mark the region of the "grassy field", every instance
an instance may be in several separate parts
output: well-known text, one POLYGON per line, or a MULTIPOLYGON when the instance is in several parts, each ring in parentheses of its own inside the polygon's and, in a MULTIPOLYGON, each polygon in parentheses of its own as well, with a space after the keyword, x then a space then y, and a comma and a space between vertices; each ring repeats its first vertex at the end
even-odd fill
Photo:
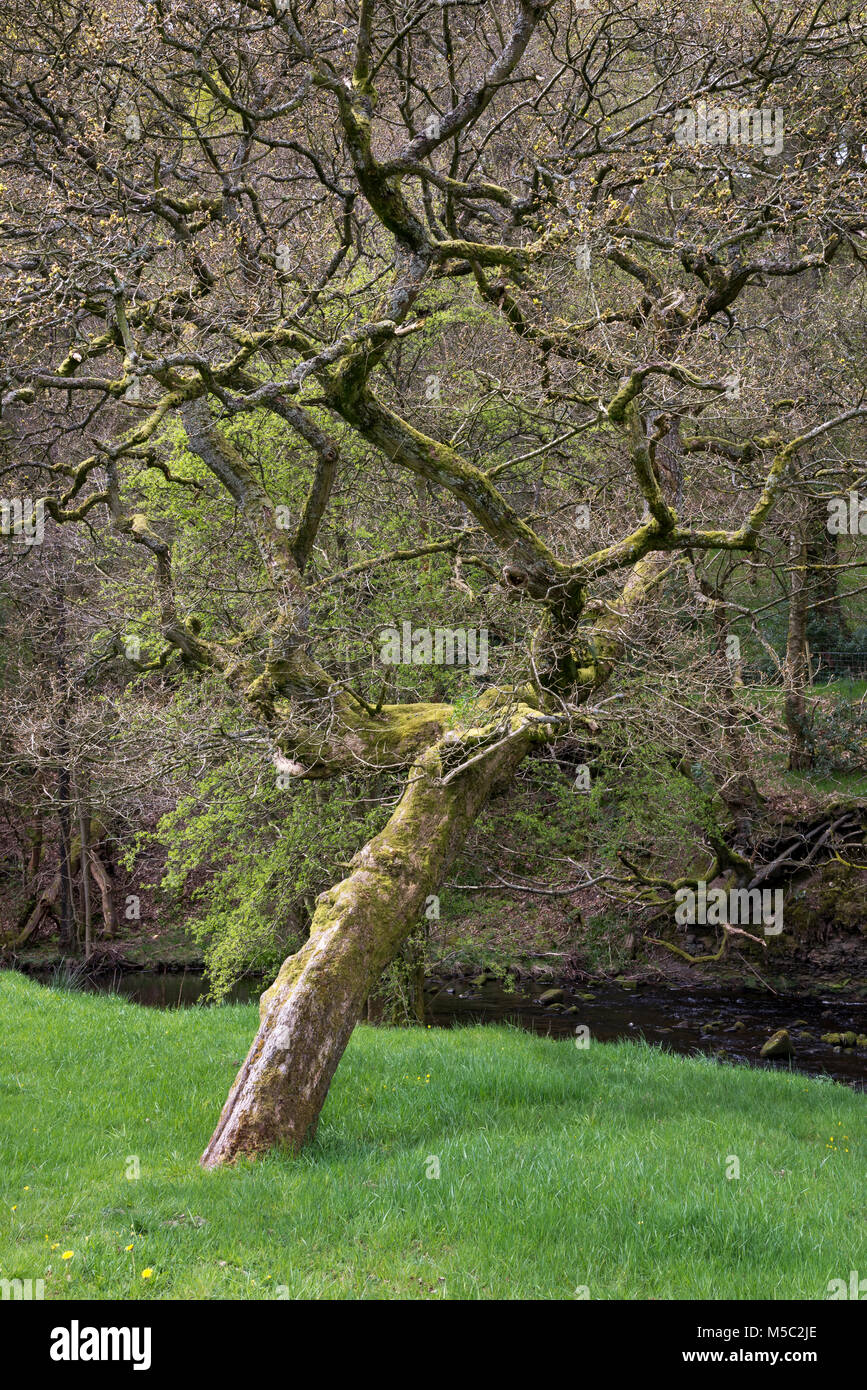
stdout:
POLYGON ((619 1298, 825 1298, 828 1280, 867 1270, 867 1098, 834 1083, 680 1057, 636 1043, 576 1046, 505 1028, 357 1030, 333 1084, 315 1144, 298 1161, 279 1157, 206 1175, 196 1163, 256 1025, 253 1006, 150 1012, 115 998, 46 989, 8 971, 0 974, 0 1278, 44 1278, 47 1298, 619 1298), (725 1178, 731 1155, 740 1160, 740 1179, 725 1178))

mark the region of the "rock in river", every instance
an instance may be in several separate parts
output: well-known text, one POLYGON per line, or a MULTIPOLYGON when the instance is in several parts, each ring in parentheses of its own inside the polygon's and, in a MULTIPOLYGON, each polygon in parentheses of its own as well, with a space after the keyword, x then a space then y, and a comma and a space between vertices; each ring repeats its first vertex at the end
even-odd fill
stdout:
POLYGON ((761 1057, 786 1057, 794 1055, 794 1049, 788 1031, 784 1029, 780 1029, 771 1036, 762 1047, 760 1053, 761 1057))
POLYGON ((564 990, 557 988, 553 988, 544 992, 539 998, 539 1003, 546 1005, 550 1005, 562 1002, 564 998, 564 990))

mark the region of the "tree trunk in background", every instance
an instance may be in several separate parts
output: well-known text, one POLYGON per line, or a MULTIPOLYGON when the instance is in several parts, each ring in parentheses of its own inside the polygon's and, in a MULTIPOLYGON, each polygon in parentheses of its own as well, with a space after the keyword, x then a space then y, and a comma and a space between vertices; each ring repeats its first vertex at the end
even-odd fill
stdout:
POLYGON ((110 875, 99 854, 91 842, 88 854, 91 874, 100 892, 103 923, 103 935, 110 940, 116 935, 117 921, 112 896, 112 884, 110 875))
POLYGON ((58 776, 58 799, 60 882, 59 938, 62 947, 72 947, 74 940, 70 814, 70 800, 71 792, 69 771, 66 760, 69 752, 68 745, 64 742, 59 750, 62 763, 58 776))
POLYGON ((66 621, 65 594, 62 586, 55 590, 55 601, 57 610, 56 663, 59 698, 57 725, 59 731, 57 788, 59 835, 59 864, 60 886, 59 935, 61 947, 68 948, 74 944, 74 930, 72 881, 70 811, 71 800, 70 753, 67 732, 67 708, 66 621))
MULTIPOLYGON (((22 946, 38 928, 47 915, 60 923, 63 906, 64 860, 61 853, 60 866, 43 892, 33 894, 20 915, 12 938, 8 945, 14 950, 22 946)), ((100 826, 94 820, 86 831, 84 838, 91 875, 100 891, 105 936, 111 938, 116 934, 117 918, 113 903, 111 876, 96 847, 100 826)), ((70 885, 74 882, 76 875, 82 870, 81 829, 77 836, 71 836, 68 865, 70 885)))
POLYGON ((849 625, 840 594, 839 578, 840 572, 836 567, 839 563, 839 536, 828 529, 827 509, 823 506, 820 512, 812 519, 807 544, 807 561, 810 586, 809 607, 818 619, 839 633, 844 641, 850 634, 849 625))
POLYGON ((261 997, 260 1028, 226 1102, 218 1124, 200 1162, 209 1169, 242 1155, 255 1156, 276 1147, 295 1153, 312 1137, 333 1076, 369 993, 422 916, 427 896, 434 891, 489 796, 492 784, 513 773, 531 745, 531 733, 521 730, 445 784, 440 780, 442 743, 428 750, 414 766, 401 799, 384 830, 353 856, 348 877, 319 897, 306 946, 284 963, 273 985, 261 997))
POLYGON ((41 814, 39 814, 34 828, 30 833, 30 849, 25 872, 27 884, 31 884, 35 881, 38 874, 41 862, 43 846, 43 826, 41 814))
POLYGON ((81 795, 81 787, 77 776, 75 782, 75 790, 78 818, 80 846, 81 879, 82 889, 82 904, 84 923, 84 948, 85 960, 90 957, 92 949, 92 921, 90 891, 90 859, 87 817, 81 795))
MULTIPOLYGON (((64 861, 61 853, 60 864, 45 890, 30 899, 20 916, 12 940, 8 943, 11 949, 15 950, 22 946, 39 927, 45 917, 49 916, 59 923, 61 919, 64 873, 63 869, 64 861)), ((79 866, 79 850, 77 841, 73 840, 71 846, 69 868, 70 878, 74 878, 79 866)))
POLYGON ((799 529, 792 534, 789 551, 790 575, 786 661, 784 671, 784 714, 789 737, 788 768, 793 771, 808 770, 812 763, 807 722, 807 708, 805 690, 807 674, 806 641, 806 626, 808 607, 808 548, 803 532, 799 529))

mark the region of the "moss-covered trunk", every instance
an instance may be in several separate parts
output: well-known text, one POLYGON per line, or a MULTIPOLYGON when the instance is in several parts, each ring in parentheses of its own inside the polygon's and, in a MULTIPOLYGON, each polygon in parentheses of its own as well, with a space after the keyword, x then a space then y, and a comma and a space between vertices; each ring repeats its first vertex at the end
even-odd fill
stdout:
POLYGON ((421 919, 427 896, 435 891, 449 863, 487 799, 492 785, 513 773, 532 741, 532 729, 518 729, 508 739, 495 741, 488 753, 445 782, 441 758, 455 750, 447 741, 430 748, 412 768, 404 794, 384 830, 354 855, 348 876, 318 899, 309 939, 301 951, 286 960, 272 986, 262 995, 260 1027, 201 1160, 206 1168, 233 1161, 239 1155, 256 1156, 276 1147, 296 1153, 313 1134, 332 1078, 371 988, 421 919))

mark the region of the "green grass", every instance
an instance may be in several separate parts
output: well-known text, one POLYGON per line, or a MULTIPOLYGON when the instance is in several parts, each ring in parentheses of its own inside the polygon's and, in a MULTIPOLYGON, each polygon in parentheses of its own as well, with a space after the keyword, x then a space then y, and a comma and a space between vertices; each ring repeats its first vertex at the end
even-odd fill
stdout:
POLYGON ((823 685, 816 685, 811 688, 811 694, 817 694, 836 695, 843 696, 853 701, 862 699, 867 692, 867 680, 859 678, 841 678, 823 685))
POLYGON ((10 972, 0 974, 0 1278, 45 1278, 48 1298, 572 1298, 580 1285, 594 1298, 824 1298, 829 1279, 867 1273, 866 1098, 834 1083, 674 1056, 638 1043, 593 1044, 587 1049, 506 1028, 357 1030, 335 1078, 314 1145, 298 1160, 277 1156, 208 1174, 196 1165, 256 1024, 253 1006, 150 1012, 115 998, 49 990, 10 972), (740 1180, 724 1177, 729 1154, 740 1158, 740 1180), (124 1176, 134 1154, 141 1165, 139 1179, 124 1176), (441 1178, 426 1177, 437 1157, 441 1178))
MULTIPOLYGON (((823 698, 838 697, 847 699, 853 702, 859 701, 867 692, 867 679, 839 678, 825 683, 817 682, 807 687, 805 692, 808 698, 823 698)), ((750 698, 754 698, 761 704, 776 703, 782 707, 784 693, 780 684, 754 685, 742 687, 741 693, 750 698)))

